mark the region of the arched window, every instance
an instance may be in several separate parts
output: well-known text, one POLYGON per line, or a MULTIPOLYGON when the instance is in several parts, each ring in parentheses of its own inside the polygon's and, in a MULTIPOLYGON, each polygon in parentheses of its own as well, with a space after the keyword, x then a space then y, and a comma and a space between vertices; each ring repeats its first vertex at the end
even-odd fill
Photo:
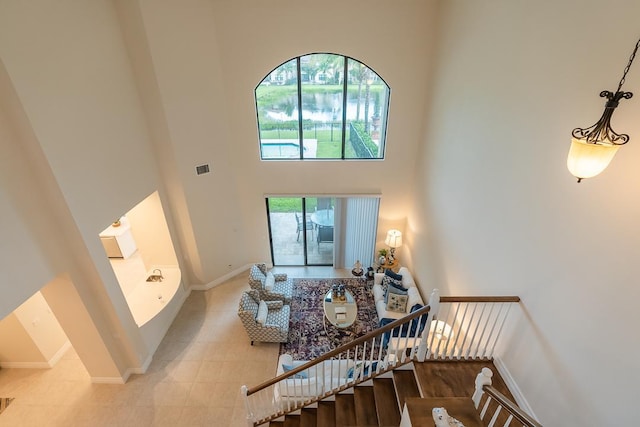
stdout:
POLYGON ((384 159, 386 129, 390 89, 381 77, 373 70, 355 59, 341 55, 325 53, 315 53, 294 58, 282 64, 270 72, 255 89, 255 94, 261 156, 262 160, 283 159, 301 160, 308 159, 384 159))

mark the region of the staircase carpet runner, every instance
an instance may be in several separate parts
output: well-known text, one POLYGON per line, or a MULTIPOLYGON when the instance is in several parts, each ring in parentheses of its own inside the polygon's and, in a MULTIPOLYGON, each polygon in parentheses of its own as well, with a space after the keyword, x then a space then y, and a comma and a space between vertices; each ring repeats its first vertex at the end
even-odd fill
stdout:
POLYGON ((0 398, 0 413, 2 413, 9 405, 14 399, 15 398, 0 398))
POLYGON ((294 285, 291 306, 288 342, 280 345, 280 354, 291 354, 294 360, 311 360, 372 331, 378 328, 379 322, 371 289, 365 278, 341 278, 339 279, 293 279, 294 285), (324 318, 323 298, 335 283, 343 284, 353 295, 357 305, 357 318, 353 325, 347 328, 336 328, 324 318))

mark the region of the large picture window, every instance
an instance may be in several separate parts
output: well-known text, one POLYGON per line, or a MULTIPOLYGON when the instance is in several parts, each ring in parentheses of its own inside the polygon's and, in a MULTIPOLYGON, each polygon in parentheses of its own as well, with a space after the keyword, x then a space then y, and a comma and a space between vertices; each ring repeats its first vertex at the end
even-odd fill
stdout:
POLYGON ((261 159, 265 160, 342 159, 384 159, 386 129, 390 89, 381 77, 373 70, 357 60, 342 55, 323 53, 315 53, 294 58, 282 64, 269 73, 255 89, 261 159))

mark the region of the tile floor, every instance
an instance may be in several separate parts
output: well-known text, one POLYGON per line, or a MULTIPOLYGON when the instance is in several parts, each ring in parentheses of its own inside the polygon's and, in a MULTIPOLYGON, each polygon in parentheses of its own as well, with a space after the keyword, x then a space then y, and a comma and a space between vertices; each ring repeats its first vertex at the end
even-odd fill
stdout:
MULTIPOLYGON (((51 369, 44 370, 26 369, 0 369, 0 397, 15 397, 14 401, 0 416, 0 426, 22 427, 27 426, 47 427, 52 426, 246 426, 245 411, 239 390, 241 385, 254 386, 272 377, 275 373, 279 347, 277 343, 257 343, 252 347, 236 312, 240 294, 248 288, 244 273, 206 292, 194 291, 186 301, 159 347, 146 374, 133 375, 125 385, 93 384, 73 348, 51 369)), ((292 277, 349 277, 348 271, 322 267, 293 268, 276 268, 273 272, 286 272, 292 277)))

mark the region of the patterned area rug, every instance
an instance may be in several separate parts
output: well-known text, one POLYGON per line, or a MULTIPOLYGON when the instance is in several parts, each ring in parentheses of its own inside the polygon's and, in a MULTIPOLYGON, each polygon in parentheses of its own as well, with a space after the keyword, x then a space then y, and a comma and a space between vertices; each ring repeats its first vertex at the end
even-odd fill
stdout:
POLYGON ((294 290, 291 305, 291 310, 289 330, 289 341, 280 345, 280 354, 291 354, 294 360, 310 360, 349 342, 376 329, 379 322, 375 307, 373 295, 370 288, 365 279, 361 278, 349 278, 345 279, 294 279, 294 290), (340 282, 353 294, 358 307, 357 318, 352 326, 342 329, 332 325, 324 318, 323 299, 332 285, 340 282))
POLYGON ((14 399, 15 398, 0 398, 0 413, 2 413, 7 407, 14 399))

